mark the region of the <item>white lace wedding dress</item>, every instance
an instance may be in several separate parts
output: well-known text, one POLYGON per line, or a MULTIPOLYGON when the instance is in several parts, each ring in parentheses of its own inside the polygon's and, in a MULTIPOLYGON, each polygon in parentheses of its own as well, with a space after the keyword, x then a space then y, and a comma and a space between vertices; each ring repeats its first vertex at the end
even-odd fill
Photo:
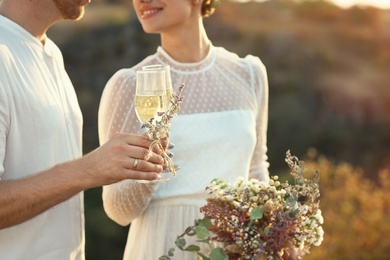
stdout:
MULTIPOLYGON (((101 145, 117 132, 143 133, 134 111, 135 71, 146 65, 157 64, 170 64, 174 92, 184 82, 186 87, 183 92, 184 99, 178 116, 173 119, 171 130, 170 142, 175 144, 173 162, 181 166, 176 177, 170 177, 169 182, 158 184, 140 184, 130 180, 104 187, 103 192, 104 208, 109 217, 121 225, 131 224, 124 256, 125 260, 148 260, 157 259, 173 247, 176 236, 182 233, 186 227, 193 224, 194 220, 202 217, 198 208, 205 204, 206 193, 205 188, 214 178, 221 178, 232 182, 239 176, 269 180, 267 157, 266 134, 268 115, 268 85, 265 67, 257 57, 248 56, 244 59, 219 47, 212 46, 207 57, 198 63, 181 63, 174 61, 160 46, 154 55, 150 56, 131 69, 122 69, 111 78, 104 91, 99 112, 99 133, 101 145)), ((177 248, 173 259, 197 259, 192 253, 183 254, 177 248)))

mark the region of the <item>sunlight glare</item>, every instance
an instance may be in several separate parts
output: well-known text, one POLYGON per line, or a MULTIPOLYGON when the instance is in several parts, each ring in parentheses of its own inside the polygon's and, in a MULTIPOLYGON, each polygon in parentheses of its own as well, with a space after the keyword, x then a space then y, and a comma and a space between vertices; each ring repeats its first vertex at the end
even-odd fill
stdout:
POLYGON ((386 9, 390 8, 390 0, 332 0, 330 1, 342 7, 347 8, 352 6, 353 5, 361 5, 374 6, 378 8, 381 8, 386 9))

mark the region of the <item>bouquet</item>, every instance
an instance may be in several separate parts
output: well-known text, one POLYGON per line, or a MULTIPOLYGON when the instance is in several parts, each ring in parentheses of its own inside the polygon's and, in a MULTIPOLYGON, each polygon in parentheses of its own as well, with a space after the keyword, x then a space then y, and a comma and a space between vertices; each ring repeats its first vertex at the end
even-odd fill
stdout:
MULTIPOLYGON (((309 179, 302 177, 305 170, 304 162, 293 156, 287 150, 286 161, 294 180, 292 184, 287 182, 281 183, 276 176, 271 177, 268 183, 254 179, 246 180, 240 177, 232 184, 220 179, 214 179, 206 189, 211 195, 204 206, 199 209, 204 214, 204 218, 195 221, 194 225, 187 228, 183 234, 178 236, 176 240, 176 247, 180 250, 195 253, 203 260, 248 259, 264 260, 273 259, 282 259, 287 256, 300 259, 303 255, 307 254, 312 246, 319 246, 323 239, 324 232, 321 226, 324 222, 319 205, 319 175, 317 171, 313 172, 313 177, 309 179), (205 244, 202 248, 198 245, 186 245, 185 236, 196 236, 199 244, 205 244)), ((159 260, 169 260, 174 254, 174 247, 165 255, 159 260)))

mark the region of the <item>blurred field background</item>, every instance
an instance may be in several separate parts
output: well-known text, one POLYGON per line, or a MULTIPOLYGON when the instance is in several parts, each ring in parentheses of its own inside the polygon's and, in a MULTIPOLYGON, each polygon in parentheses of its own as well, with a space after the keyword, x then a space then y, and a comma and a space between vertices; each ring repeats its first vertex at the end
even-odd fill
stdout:
MULTIPOLYGON (((309 169, 319 169, 321 176, 321 206, 325 220, 325 236, 323 244, 304 259, 361 260, 371 260, 390 259, 390 50, 390 10, 383 10, 371 7, 355 6, 344 10, 326 1, 308 0, 272 0, 265 2, 238 3, 222 0, 222 4, 215 14, 205 20, 209 36, 213 42, 243 56, 252 54, 260 57, 268 69, 270 93, 268 143, 271 174, 288 178, 288 168, 284 162, 285 152, 290 148, 293 154, 306 161, 309 169)), ((84 116, 84 153, 98 147, 97 116, 99 100, 106 82, 114 72, 123 67, 131 67, 148 55, 154 53, 159 42, 158 35, 145 35, 135 16, 130 1, 111 1, 95 0, 88 6, 85 18, 78 22, 64 21, 56 25, 49 31, 49 35, 63 50, 65 65, 75 86, 84 116)), ((86 246, 87 260, 118 260, 122 258, 128 227, 120 227, 106 217, 102 207, 100 187, 85 192, 86 221, 86 246)))

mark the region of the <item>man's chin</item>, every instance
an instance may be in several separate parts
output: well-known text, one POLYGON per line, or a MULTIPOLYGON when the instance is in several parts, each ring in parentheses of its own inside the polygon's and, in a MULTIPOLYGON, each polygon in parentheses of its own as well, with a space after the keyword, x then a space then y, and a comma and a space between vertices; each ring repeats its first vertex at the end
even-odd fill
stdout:
POLYGON ((67 20, 72 20, 76 21, 80 20, 84 17, 85 11, 84 7, 82 7, 78 13, 73 15, 74 16, 67 16, 63 18, 67 20))
POLYGON ((74 19, 74 20, 78 21, 76 20, 80 20, 84 17, 85 11, 85 10, 83 7, 82 11, 79 16, 74 19))

